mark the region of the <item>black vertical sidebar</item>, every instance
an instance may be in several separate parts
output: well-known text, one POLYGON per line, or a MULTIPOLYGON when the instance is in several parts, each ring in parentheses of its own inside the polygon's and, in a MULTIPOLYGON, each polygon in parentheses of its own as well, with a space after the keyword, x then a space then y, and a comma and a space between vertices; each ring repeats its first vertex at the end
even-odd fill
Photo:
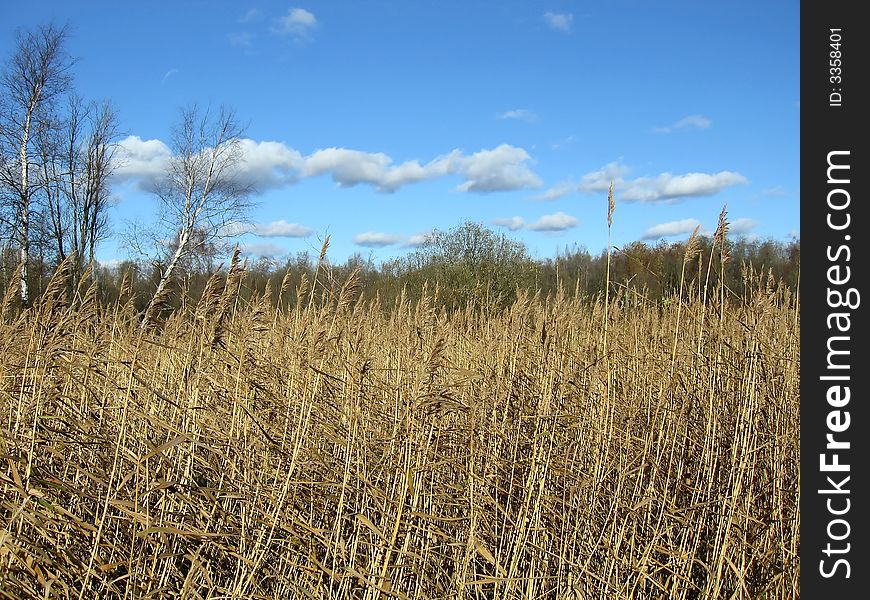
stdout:
POLYGON ((870 75, 866 40, 870 34, 870 24, 858 14, 861 3, 835 2, 804 2, 801 7, 801 256, 801 547, 801 597, 838 599, 865 598, 870 585, 870 563, 867 558, 870 534, 867 527, 870 444, 867 385, 870 368, 865 314, 870 303, 866 284, 870 267, 870 219, 867 215, 868 143, 866 78, 870 75))

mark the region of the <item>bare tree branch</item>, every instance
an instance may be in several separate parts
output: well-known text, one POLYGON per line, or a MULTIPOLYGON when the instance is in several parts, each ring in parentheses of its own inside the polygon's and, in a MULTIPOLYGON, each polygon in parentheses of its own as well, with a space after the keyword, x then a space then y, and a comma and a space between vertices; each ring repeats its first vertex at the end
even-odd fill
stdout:
POLYGON ((156 290, 146 311, 144 323, 151 319, 158 303, 165 298, 167 285, 172 281, 181 265, 207 252, 227 236, 228 224, 245 220, 251 206, 249 199, 252 189, 239 181, 238 172, 242 159, 240 143, 243 131, 233 110, 221 107, 215 112, 210 109, 201 110, 195 105, 182 110, 180 121, 174 129, 172 138, 173 156, 168 165, 165 178, 156 185, 154 192, 160 200, 163 223, 167 226, 167 235, 163 239, 163 271, 156 290))

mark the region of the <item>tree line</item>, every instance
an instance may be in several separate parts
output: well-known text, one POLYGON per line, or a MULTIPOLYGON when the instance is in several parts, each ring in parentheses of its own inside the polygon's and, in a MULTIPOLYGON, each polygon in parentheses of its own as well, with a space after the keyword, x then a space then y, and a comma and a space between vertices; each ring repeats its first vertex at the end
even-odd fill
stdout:
MULTIPOLYGON (((244 275, 239 292, 240 301, 263 302, 288 308, 333 297, 351 280, 359 298, 379 301, 387 312, 401 300, 414 301, 426 295, 439 307, 450 311, 467 309, 500 310, 513 304, 519 295, 551 297, 561 293, 590 299, 603 298, 609 281, 610 298, 625 304, 651 303, 670 304, 679 292, 684 300, 705 298, 702 287, 724 289, 726 298, 738 302, 756 289, 763 278, 798 292, 800 280, 800 242, 744 239, 727 240, 728 259, 724 266, 711 237, 699 236, 687 262, 686 242, 633 243, 613 249, 608 278, 606 250, 594 255, 580 245, 563 250, 556 257, 533 258, 525 245, 479 223, 467 222, 448 230, 433 232, 421 246, 402 257, 379 263, 359 253, 338 264, 330 261, 326 247, 322 253, 300 252, 280 260, 263 258, 237 259, 244 275)), ((96 266, 99 295, 105 303, 132 302, 139 313, 152 319, 197 303, 215 271, 226 278, 231 258, 209 255, 180 265, 159 306, 153 306, 154 291, 159 285, 166 266, 147 261, 128 260, 112 267, 96 266)), ((36 292, 41 294, 53 269, 46 264, 36 292)), ((8 284, 10 259, 4 257, 3 283, 8 284)))

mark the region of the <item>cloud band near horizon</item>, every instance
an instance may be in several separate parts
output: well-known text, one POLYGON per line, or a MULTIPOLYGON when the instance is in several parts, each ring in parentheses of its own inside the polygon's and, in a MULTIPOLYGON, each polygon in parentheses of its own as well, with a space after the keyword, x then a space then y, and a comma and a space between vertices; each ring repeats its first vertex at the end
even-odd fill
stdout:
POLYGON ((612 181, 614 185, 614 194, 617 202, 671 203, 685 198, 696 197, 713 196, 730 187, 749 183, 748 179, 738 172, 724 170, 716 173, 708 173, 694 172, 677 175, 667 172, 654 176, 648 176, 626 179, 630 169, 618 162, 612 162, 600 169, 583 175, 579 184, 568 182, 560 182, 533 198, 537 200, 555 200, 576 192, 592 194, 606 193, 612 181))
MULTIPOLYGON (((306 156, 280 142, 243 139, 239 141, 241 155, 236 176, 260 192, 293 185, 304 179, 328 174, 339 187, 351 187, 362 184, 370 185, 380 192, 392 193, 407 185, 454 175, 465 180, 453 189, 459 192, 489 193, 541 187, 542 181, 530 168, 532 158, 525 149, 507 144, 469 154, 454 150, 423 164, 414 159, 397 164, 388 155, 337 147, 320 149, 306 156)), ((144 189, 149 189, 163 176, 173 152, 164 142, 156 139, 144 140, 137 136, 129 136, 120 142, 115 177, 121 181, 137 180, 144 189)))

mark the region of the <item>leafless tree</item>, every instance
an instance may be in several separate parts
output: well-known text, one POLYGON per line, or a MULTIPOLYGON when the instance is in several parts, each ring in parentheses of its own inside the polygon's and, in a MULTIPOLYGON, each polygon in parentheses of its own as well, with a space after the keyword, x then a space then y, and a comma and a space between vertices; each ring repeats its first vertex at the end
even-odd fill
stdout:
POLYGON ((34 139, 37 131, 51 129, 53 125, 55 101, 69 89, 71 80, 69 72, 73 62, 64 48, 69 35, 67 28, 50 24, 38 27, 33 31, 18 31, 14 52, 6 63, 0 76, 0 182, 12 236, 18 246, 20 259, 23 266, 20 288, 21 302, 26 305, 30 302, 27 271, 30 260, 31 211, 33 200, 40 188, 38 180, 40 155, 35 149, 34 139))
POLYGON ((145 313, 146 321, 165 298, 167 287, 176 275, 179 267, 229 235, 233 223, 244 221, 251 205, 249 199, 251 190, 240 177, 242 129, 233 110, 222 107, 216 111, 193 106, 182 110, 181 118, 173 133, 172 140, 173 155, 170 160, 164 177, 155 184, 154 193, 159 197, 164 235, 161 278, 145 313))
POLYGON ((68 105, 62 120, 58 119, 34 132, 35 150, 39 157, 40 169, 37 179, 41 193, 34 208, 36 212, 32 220, 31 244, 54 252, 57 264, 71 254, 73 270, 77 276, 81 275, 87 265, 93 265, 96 245, 109 234, 108 211, 110 204, 110 188, 109 179, 116 166, 114 158, 117 146, 117 114, 109 103, 86 102, 73 92, 68 98, 68 105))
POLYGON ((77 270, 80 274, 85 265, 93 265, 96 245, 109 235, 107 212, 110 206, 110 190, 109 181, 116 164, 114 158, 117 147, 118 127, 117 113, 109 102, 85 104, 80 98, 73 96, 70 101, 69 117, 64 132, 63 173, 64 179, 62 189, 68 226, 54 228, 62 234, 55 237, 61 255, 66 242, 76 259, 77 270))

